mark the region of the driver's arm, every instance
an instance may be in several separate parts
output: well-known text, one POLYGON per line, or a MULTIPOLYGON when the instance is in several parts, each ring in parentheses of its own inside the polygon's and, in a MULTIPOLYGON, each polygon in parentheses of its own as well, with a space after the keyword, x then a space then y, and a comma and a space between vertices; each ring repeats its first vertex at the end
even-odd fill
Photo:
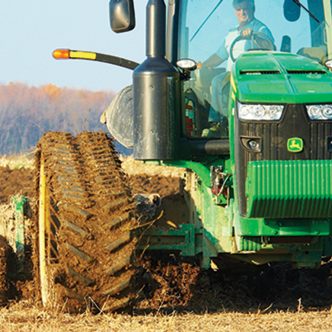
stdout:
POLYGON ((203 68, 204 67, 208 67, 212 68, 216 67, 225 61, 218 55, 219 54, 214 53, 206 60, 202 63, 203 68))
POLYGON ((276 48, 274 44, 274 40, 273 36, 271 32, 267 27, 268 26, 263 25, 256 31, 255 32, 255 40, 259 48, 270 50, 275 50, 276 48))
POLYGON ((202 67, 207 67, 214 68, 218 66, 228 59, 229 55, 225 45, 225 41, 224 41, 220 48, 206 60, 202 63, 202 67))
POLYGON ((255 41, 259 47, 260 49, 267 50, 275 50, 276 48, 273 42, 270 41, 263 37, 261 37, 257 34, 255 37, 255 41))
POLYGON ((225 39, 224 41, 218 50, 208 58, 202 63, 202 67, 214 68, 218 66, 228 59, 228 55, 229 57, 225 44, 225 39))

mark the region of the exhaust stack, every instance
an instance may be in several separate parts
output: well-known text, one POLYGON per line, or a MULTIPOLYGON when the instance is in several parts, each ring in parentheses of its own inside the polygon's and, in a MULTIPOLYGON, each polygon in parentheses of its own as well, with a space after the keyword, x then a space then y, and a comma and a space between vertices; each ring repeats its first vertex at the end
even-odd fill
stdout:
POLYGON ((179 101, 179 74, 173 65, 165 59, 166 31, 166 8, 163 0, 149 0, 147 7, 146 38, 146 60, 139 66, 135 70, 133 75, 134 95, 134 158, 140 160, 170 160, 175 158, 179 123, 179 119, 177 119, 176 112, 179 108, 177 104, 179 101))

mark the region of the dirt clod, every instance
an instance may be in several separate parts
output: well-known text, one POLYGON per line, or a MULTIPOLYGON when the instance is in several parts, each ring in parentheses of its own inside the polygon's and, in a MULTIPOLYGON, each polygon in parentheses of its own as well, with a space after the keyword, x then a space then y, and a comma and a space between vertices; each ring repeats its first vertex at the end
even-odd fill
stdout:
POLYGON ((140 309, 160 310, 162 308, 174 310, 174 309, 187 306, 192 299, 200 271, 199 267, 187 262, 183 262, 180 258, 172 255, 168 257, 164 256, 160 259, 148 257, 142 263, 145 269, 146 273, 145 277, 147 282, 145 292, 146 298, 139 306, 140 309))

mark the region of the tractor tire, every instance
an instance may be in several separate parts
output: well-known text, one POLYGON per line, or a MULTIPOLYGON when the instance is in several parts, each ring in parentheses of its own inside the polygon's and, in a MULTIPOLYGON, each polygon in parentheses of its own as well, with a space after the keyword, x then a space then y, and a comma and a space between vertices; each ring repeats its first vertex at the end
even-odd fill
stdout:
POLYGON ((39 188, 38 217, 38 266, 40 297, 44 306, 72 312, 82 312, 88 310, 102 312, 120 310, 130 307, 137 297, 137 277, 138 269, 135 264, 135 251, 137 244, 135 233, 137 226, 133 211, 134 207, 125 174, 121 171, 121 163, 112 145, 111 139, 104 133, 82 133, 75 138, 71 134, 51 132, 44 135, 38 145, 36 161, 39 171, 37 184, 39 188))

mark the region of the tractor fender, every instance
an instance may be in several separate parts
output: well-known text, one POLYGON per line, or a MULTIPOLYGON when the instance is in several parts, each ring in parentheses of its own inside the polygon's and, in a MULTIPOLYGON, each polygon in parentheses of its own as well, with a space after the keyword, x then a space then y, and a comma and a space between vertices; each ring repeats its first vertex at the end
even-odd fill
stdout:
POLYGON ((121 90, 112 100, 110 104, 101 116, 100 121, 106 125, 110 133, 118 142, 124 146, 129 149, 133 147, 133 120, 133 92, 132 85, 130 85, 121 90))

